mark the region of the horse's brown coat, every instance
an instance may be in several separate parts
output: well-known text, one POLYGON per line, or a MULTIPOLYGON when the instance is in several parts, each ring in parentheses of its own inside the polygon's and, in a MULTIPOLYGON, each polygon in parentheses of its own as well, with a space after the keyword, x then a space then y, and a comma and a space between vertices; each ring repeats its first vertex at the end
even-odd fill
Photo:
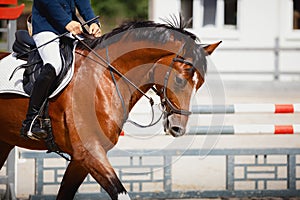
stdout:
MULTIPOLYGON (((77 49, 74 77, 68 86, 56 97, 50 100, 49 113, 51 117, 55 141, 61 150, 71 155, 72 159, 66 170, 57 198, 58 200, 73 199, 76 191, 89 172, 95 179, 108 193, 112 199, 117 199, 119 193, 127 192, 117 177, 105 154, 116 144, 123 125, 123 108, 110 74, 105 64, 89 51, 82 49, 77 49), (95 62, 89 58, 95 59, 103 65, 95 62)), ((112 65, 133 82, 146 93, 154 84, 159 90, 163 86, 165 75, 169 67, 173 68, 167 84, 167 95, 171 102, 179 109, 189 110, 189 103, 193 88, 197 89, 204 83, 204 76, 197 71, 198 82, 193 81, 193 74, 186 73, 187 69, 192 67, 183 63, 171 61, 177 54, 173 51, 180 49, 185 41, 181 40, 174 41, 174 37, 164 44, 158 45, 150 41, 130 41, 127 36, 107 47, 108 55, 105 48, 99 48, 96 52, 104 58, 109 59, 112 65), (176 76, 187 80, 187 85, 181 88, 173 82, 176 76), (165 49, 173 49, 169 51, 165 49)), ((4 163, 11 149, 16 146, 37 150, 45 150, 46 146, 43 141, 34 141, 20 137, 19 131, 27 110, 28 99, 17 95, 0 94, 0 167, 4 163)), ((124 99, 127 114, 143 95, 115 74, 119 89, 124 99)), ((177 114, 170 114, 172 123, 181 123, 180 126, 185 127, 188 117, 177 114)), ((217 45, 207 47, 209 55, 215 49, 217 45)), ((8 54, 3 53, 3 58, 8 54)))

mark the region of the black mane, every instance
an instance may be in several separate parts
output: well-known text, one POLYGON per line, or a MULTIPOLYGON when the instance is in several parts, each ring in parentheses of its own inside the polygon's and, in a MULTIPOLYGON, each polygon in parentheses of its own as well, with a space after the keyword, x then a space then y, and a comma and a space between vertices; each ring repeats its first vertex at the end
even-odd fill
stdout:
MULTIPOLYGON (((134 40, 140 41, 144 40, 153 41, 154 43, 163 44, 169 41, 171 36, 176 40, 181 41, 186 41, 184 47, 183 47, 181 56, 194 58, 194 65, 204 78, 206 71, 206 62, 205 53, 201 45, 195 42, 200 40, 194 34, 190 32, 185 30, 187 24, 183 22, 181 16, 178 21, 175 17, 172 17, 171 20, 164 20, 165 24, 156 23, 152 21, 133 21, 124 23, 118 27, 98 38, 92 39, 84 39, 84 43, 88 45, 91 49, 99 48, 103 48, 119 40, 126 34, 133 35, 134 40)), ((77 48, 89 50, 82 44, 78 42, 77 48)))
MULTIPOLYGON (((122 36, 122 33, 125 33, 132 30, 135 30, 136 34, 134 35, 140 35, 138 39, 142 40, 143 39, 148 39, 159 42, 166 42, 167 36, 169 36, 170 31, 175 31, 182 34, 182 35, 187 36, 193 40, 198 40, 198 38, 194 34, 189 32, 184 29, 186 25, 181 23, 173 22, 165 20, 165 21, 168 24, 164 24, 156 23, 152 21, 134 21, 126 22, 111 31, 111 32, 107 33, 100 37, 95 39, 86 39, 84 40, 87 45, 91 48, 93 49, 94 48, 98 45, 105 46, 100 44, 102 44, 102 43, 110 38, 119 34, 122 36), (141 37, 140 32, 140 31, 137 30, 141 28, 143 28, 143 33, 141 37), (159 35, 162 37, 157 37, 157 35, 159 35)), ((80 43, 79 43, 77 47, 81 49, 86 49, 86 47, 80 43)), ((104 44, 107 45, 107 43, 104 44)))

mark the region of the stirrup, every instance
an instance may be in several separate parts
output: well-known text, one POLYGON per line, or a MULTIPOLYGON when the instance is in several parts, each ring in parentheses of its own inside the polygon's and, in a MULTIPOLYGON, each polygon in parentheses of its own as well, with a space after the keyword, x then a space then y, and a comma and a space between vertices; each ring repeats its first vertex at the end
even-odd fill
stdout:
MULTIPOLYGON (((43 119, 40 118, 39 115, 36 115, 30 123, 30 125, 28 131, 24 130, 26 131, 25 135, 29 138, 33 140, 43 140, 47 138, 48 134, 47 130, 43 129, 46 127, 43 127, 43 122, 42 124, 43 119), (38 124, 39 127, 34 127, 38 124), (36 120, 39 120, 39 122, 36 122, 36 120)), ((27 124, 26 126, 25 124, 25 130, 26 128, 27 124)))

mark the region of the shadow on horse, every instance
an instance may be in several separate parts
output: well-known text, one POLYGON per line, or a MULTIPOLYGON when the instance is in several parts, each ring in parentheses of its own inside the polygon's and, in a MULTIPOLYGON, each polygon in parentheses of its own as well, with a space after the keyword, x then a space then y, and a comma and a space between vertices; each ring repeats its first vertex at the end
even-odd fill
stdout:
MULTIPOLYGON (((184 135, 189 115, 190 100, 192 95, 205 82, 206 64, 206 56, 212 53, 219 43, 208 45, 202 48, 195 35, 185 30, 181 24, 177 26, 170 24, 159 24, 148 21, 143 22, 132 22, 126 23, 97 39, 86 39, 78 43, 76 50, 74 75, 71 81, 59 95, 49 100, 49 114, 51 118, 53 134, 57 145, 61 150, 71 156, 71 160, 66 170, 57 196, 58 200, 73 199, 77 190, 89 173, 101 185, 113 200, 130 198, 121 182, 117 176, 107 157, 107 153, 117 142, 121 131, 130 111, 137 102, 146 92, 152 88, 160 98, 163 115, 163 124, 165 131, 175 137, 184 135)), ((22 122, 25 117, 29 99, 15 94, 0 94, 0 101, 0 166, 2 167, 10 151, 16 146, 36 150, 43 150, 47 149, 44 141, 34 141, 21 137, 19 132, 22 122)), ((6 57, 7 53, 2 53, 0 57, 6 57)))

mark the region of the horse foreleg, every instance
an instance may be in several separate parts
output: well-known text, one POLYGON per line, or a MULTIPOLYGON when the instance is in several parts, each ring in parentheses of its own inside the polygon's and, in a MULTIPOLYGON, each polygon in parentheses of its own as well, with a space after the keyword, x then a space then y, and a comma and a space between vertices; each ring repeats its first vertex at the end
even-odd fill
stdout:
POLYGON ((92 176, 102 187, 110 196, 112 200, 130 200, 130 198, 126 190, 117 176, 108 159, 105 151, 99 147, 98 149, 97 147, 97 155, 93 155, 89 154, 85 157, 84 162, 84 164, 92 176))
POLYGON ((14 147, 14 146, 0 141, 0 171, 3 166, 10 152, 14 147))
POLYGON ((60 200, 73 199, 80 185, 81 185, 88 173, 82 166, 79 162, 75 161, 71 161, 68 166, 64 175, 59 191, 57 196, 57 200, 60 200))

